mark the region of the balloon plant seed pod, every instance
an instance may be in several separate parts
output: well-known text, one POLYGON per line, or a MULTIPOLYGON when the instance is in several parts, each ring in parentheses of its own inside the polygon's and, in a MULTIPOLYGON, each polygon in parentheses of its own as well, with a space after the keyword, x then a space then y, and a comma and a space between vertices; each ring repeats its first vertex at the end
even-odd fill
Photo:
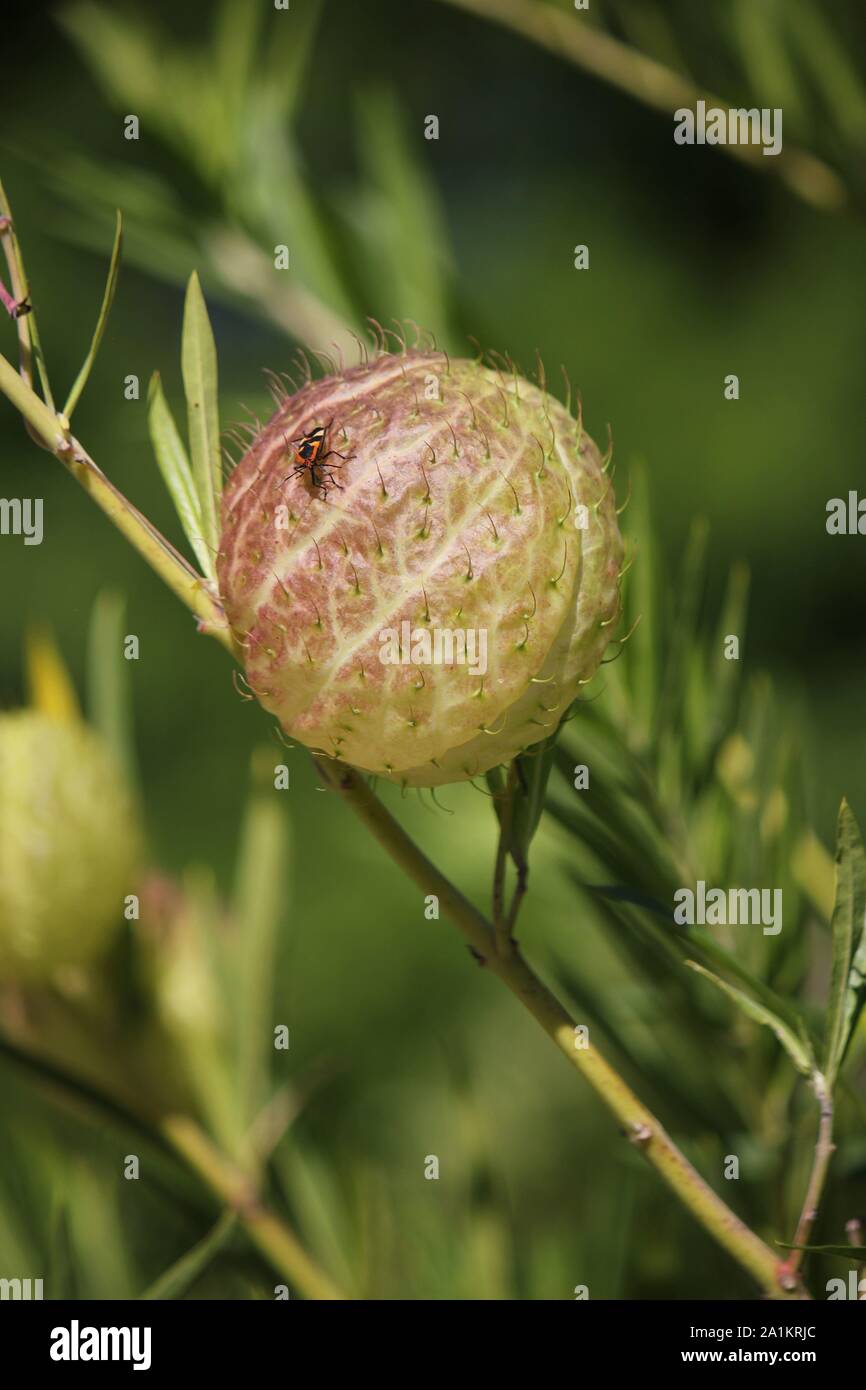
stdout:
POLYGON ((59 967, 89 965, 107 949, 123 920, 124 896, 129 893, 141 841, 132 798, 120 769, 100 737, 81 722, 53 719, 34 709, 0 714, 0 984, 8 981, 34 983, 47 981, 59 967))
POLYGON ((569 411, 540 385, 480 361, 450 360, 443 352, 417 351, 380 355, 367 364, 315 380, 280 398, 275 414, 255 435, 224 490, 218 580, 227 615, 242 651, 249 688, 292 738, 330 757, 411 787, 473 779, 553 734, 583 684, 596 672, 619 616, 622 549, 613 489, 598 449, 569 411))

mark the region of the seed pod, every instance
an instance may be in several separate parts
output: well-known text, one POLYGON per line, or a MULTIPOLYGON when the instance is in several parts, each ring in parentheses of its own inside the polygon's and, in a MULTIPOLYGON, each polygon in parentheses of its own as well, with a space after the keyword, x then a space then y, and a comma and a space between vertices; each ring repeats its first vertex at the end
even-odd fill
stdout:
POLYGON ((109 945, 113 931, 123 922, 123 898, 130 892, 139 841, 132 800, 119 770, 98 736, 81 723, 57 721, 35 711, 24 710, 0 715, 0 980, 39 981, 48 979, 57 967, 90 963, 109 945))
POLYGON ((619 614, 622 547, 612 490, 596 446, 562 404, 524 379, 438 353, 407 352, 310 383, 284 400, 237 466, 224 493, 218 576, 225 609, 244 651, 249 687, 291 737, 336 759, 413 787, 471 779, 550 735, 601 659, 619 614))

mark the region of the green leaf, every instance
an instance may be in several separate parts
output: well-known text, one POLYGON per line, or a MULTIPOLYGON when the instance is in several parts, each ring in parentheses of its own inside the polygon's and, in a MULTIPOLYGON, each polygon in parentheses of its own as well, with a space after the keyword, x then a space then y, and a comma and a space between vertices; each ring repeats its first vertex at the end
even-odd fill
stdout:
POLYGON ((205 575, 215 582, 215 570, 214 557, 204 539, 200 505, 187 453, 164 395, 158 372, 151 377, 148 395, 148 422, 150 437, 159 468, 188 541, 205 575))
POLYGON ((521 755, 515 759, 517 776, 515 785, 509 851, 517 866, 526 862, 530 845, 538 827, 545 805, 547 786, 556 757, 556 747, 561 726, 556 732, 535 746, 531 753, 521 755))
POLYGON ((404 116, 392 89, 378 88, 366 91, 359 98, 360 151, 369 184, 356 203, 358 233, 367 247, 369 272, 376 277, 373 299, 390 305, 397 316, 410 316, 435 334, 440 343, 447 340, 450 318, 448 283, 450 267, 443 250, 448 241, 440 199, 421 154, 432 149, 426 140, 408 138, 404 116))
POLYGON ((811 1077, 815 1068, 815 1061, 810 1048, 804 1039, 798 1038, 782 1019, 761 1004, 694 961, 685 961, 689 967, 711 982, 724 993, 753 1021, 770 1028, 789 1055, 797 1068, 804 1076, 811 1077))
POLYGON ((116 213, 116 227, 114 241, 102 303, 89 350, 63 408, 63 414, 70 418, 85 388, 98 352, 107 322, 115 293, 119 270, 123 238, 123 220, 119 209, 116 213))
POLYGON ((790 120, 792 126, 802 127, 804 86, 793 66, 783 32, 783 24, 786 16, 777 4, 755 4, 753 0, 735 0, 730 19, 733 39, 753 94, 761 93, 763 104, 770 107, 783 107, 786 124, 790 120))
POLYGON ((848 48, 841 36, 837 35, 828 17, 820 12, 822 7, 804 0, 788 0, 784 13, 791 39, 797 49, 801 63, 811 74, 844 139, 861 148, 866 144, 866 87, 848 48))
POLYGON ((281 1188, 297 1218, 303 1240, 315 1258, 350 1292, 356 1292, 359 1266, 364 1262, 353 1256, 354 1237, 349 1212, 337 1178, 329 1165, 314 1150, 303 1147, 294 1139, 279 1148, 275 1155, 275 1169, 281 1188))
POLYGON ((140 1296, 141 1300, 146 1301, 180 1299, 187 1292, 199 1277, 225 1247, 237 1226, 237 1219, 234 1213, 226 1211, 208 1234, 159 1276, 140 1296))
POLYGON ((193 271, 188 283, 185 301, 181 351, 182 372, 187 403, 189 436, 192 458, 192 473, 198 498, 204 541, 215 556, 219 542, 219 508, 222 486, 217 390, 217 358, 214 340, 204 298, 197 274, 193 271))
POLYGON ((125 603, 121 595, 103 590, 94 601, 89 628, 87 655, 87 701, 88 719, 112 749, 130 784, 134 786, 138 782, 137 765, 134 743, 129 665, 123 658, 125 603))
POLYGON ((833 1086, 866 996, 866 855, 857 822, 847 802, 843 798, 838 819, 835 864, 835 902, 831 924, 833 958, 825 1037, 824 1071, 829 1087, 833 1086))

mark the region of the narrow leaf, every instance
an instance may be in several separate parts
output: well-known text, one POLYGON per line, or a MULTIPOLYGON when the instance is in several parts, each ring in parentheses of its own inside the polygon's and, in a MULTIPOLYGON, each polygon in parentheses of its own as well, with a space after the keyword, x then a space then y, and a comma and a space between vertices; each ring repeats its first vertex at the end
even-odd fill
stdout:
POLYGON ((217 392, 217 358, 214 340, 203 294, 197 274, 193 271, 188 283, 185 302, 181 352, 182 372, 187 403, 189 436, 192 458, 192 472, 198 498, 204 540, 215 555, 218 547, 218 522, 222 483, 217 392))
POLYGON ((767 1008, 694 961, 686 961, 689 967, 711 982, 724 993, 753 1021, 770 1028, 789 1055, 799 1071, 807 1077, 812 1075, 815 1066, 814 1059, 804 1040, 798 1038, 784 1022, 767 1008))
POLYGON ((215 581, 214 557, 204 539, 201 512, 196 488, 187 454, 164 394, 158 372, 151 379, 148 396, 149 407, 148 420, 151 441, 159 468, 188 541, 205 575, 215 581))
POLYGON ((236 1214, 227 1211, 199 1243, 195 1245, 166 1270, 140 1296, 142 1301, 174 1300, 182 1297, 225 1247, 237 1225, 236 1214))
POLYGON ((449 244, 440 198, 429 170, 419 156, 426 142, 409 139, 407 123, 392 87, 365 90, 358 98, 361 155, 365 168, 369 191, 359 207, 358 234, 369 250, 368 274, 374 277, 373 291, 385 293, 397 316, 409 314, 436 334, 439 341, 447 338, 449 319, 449 266, 444 249, 449 244))
POLYGON ((535 746, 531 753, 521 755, 516 759, 517 775, 512 823, 510 852, 516 863, 525 863, 531 842, 537 830, 545 805, 546 789, 555 760, 558 731, 535 746))
POLYGON ((116 227, 114 241, 102 303, 88 353, 70 392, 63 409, 63 414, 70 419, 83 392, 88 380, 100 346, 115 293, 119 270, 123 238, 123 229, 122 216, 119 209, 116 213, 116 227))
POLYGON ((827 1017, 824 1068, 828 1084, 832 1088, 866 995, 866 855, 857 822, 847 802, 843 798, 838 819, 835 864, 835 901, 831 924, 833 959, 827 1017))

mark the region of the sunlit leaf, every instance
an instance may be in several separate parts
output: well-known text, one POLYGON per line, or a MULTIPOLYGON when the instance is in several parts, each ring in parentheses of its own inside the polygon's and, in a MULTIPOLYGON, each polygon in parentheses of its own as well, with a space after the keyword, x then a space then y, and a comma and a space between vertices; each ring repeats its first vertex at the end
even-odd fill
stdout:
POLYGON ((204 540, 215 556, 219 541, 219 509, 222 487, 222 478, 217 391, 218 387, 216 348, 204 298, 197 273, 193 271, 188 282, 185 302, 181 351, 182 371, 187 404, 189 437, 192 457, 192 474, 198 499, 204 540))
POLYGON ((163 392, 159 376, 156 372, 151 379, 148 395, 148 424, 152 444, 159 468, 188 541, 205 575, 215 581, 215 567, 214 556, 205 541, 198 495, 186 451, 163 392))
POLYGON ((832 968, 825 1037, 824 1071, 829 1087, 833 1086, 866 996, 866 855, 857 822, 847 802, 843 799, 838 818, 836 853, 835 902, 831 924, 833 951, 832 968))

